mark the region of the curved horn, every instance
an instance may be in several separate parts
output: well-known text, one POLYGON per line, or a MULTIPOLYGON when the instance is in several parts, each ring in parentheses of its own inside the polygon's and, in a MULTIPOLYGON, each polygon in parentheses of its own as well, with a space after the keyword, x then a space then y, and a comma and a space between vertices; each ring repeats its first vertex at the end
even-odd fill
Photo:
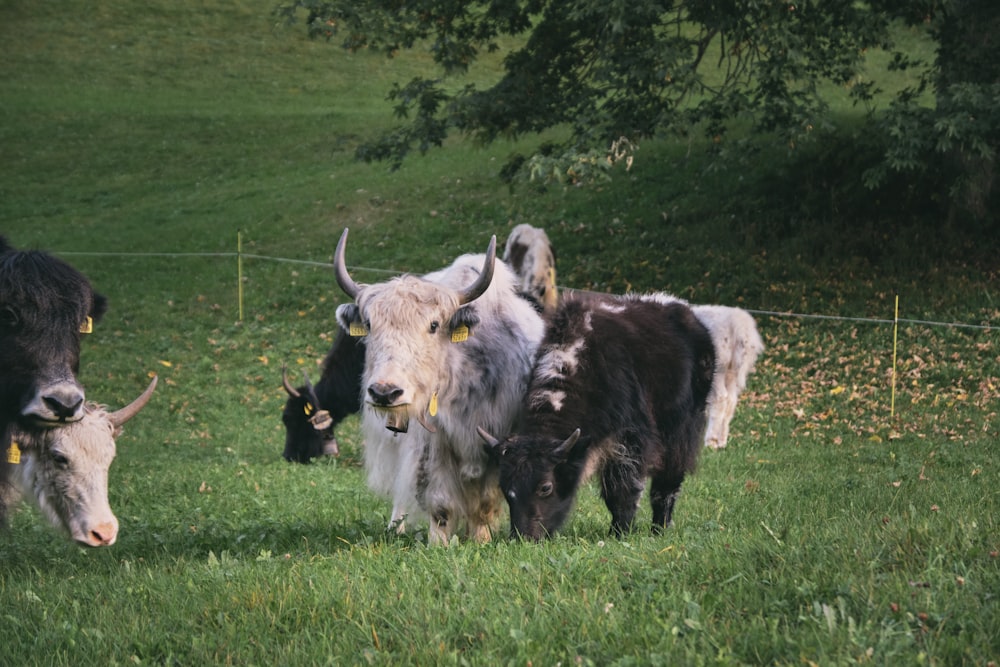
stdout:
POLYGON ((578 427, 568 438, 553 451, 553 455, 561 457, 567 455, 576 443, 582 433, 578 427))
POLYGON ((318 396, 316 395, 315 390, 313 386, 308 377, 307 372, 303 369, 303 376, 305 384, 305 388, 307 393, 307 397, 314 403, 316 408, 318 409, 320 408, 318 396))
POLYGON ((347 271, 344 258, 346 242, 349 229, 345 228, 339 240, 335 251, 334 260, 334 268, 337 281, 342 290, 351 298, 355 299, 359 291, 359 287, 350 276, 347 271))
POLYGON ((113 425, 117 427, 121 426, 137 414, 142 409, 143 409, 150 399, 157 384, 158 377, 154 375, 148 386, 141 395, 128 405, 114 412, 109 414, 109 418, 113 425))
POLYGON ((477 432, 480 436, 490 448, 496 448, 501 442, 480 426, 476 427, 477 432))
POLYGON ((459 305, 464 305, 473 301, 479 297, 487 290, 491 283, 494 274, 496 254, 496 236, 493 234, 487 250, 483 269, 477 280, 460 294, 459 305))
POLYGON ((300 398, 300 393, 293 387, 291 385, 287 377, 287 366, 283 363, 282 370, 282 384, 286 392, 291 396, 296 398, 300 398))

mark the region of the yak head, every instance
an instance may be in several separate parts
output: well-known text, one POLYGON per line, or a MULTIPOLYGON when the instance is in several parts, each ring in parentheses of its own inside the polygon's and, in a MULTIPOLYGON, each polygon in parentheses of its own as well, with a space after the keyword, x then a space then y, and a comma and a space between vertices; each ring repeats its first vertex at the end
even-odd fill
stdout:
POLYGON ((286 440, 283 458, 289 462, 308 463, 314 458, 339 455, 339 449, 333 429, 333 422, 327 411, 323 410, 315 390, 306 373, 303 371, 304 384, 297 388, 292 386, 287 377, 286 369, 282 368, 282 384, 288 396, 282 416, 286 431, 286 440))
POLYGON ((16 420, 28 428, 55 426, 82 418, 85 392, 75 377, 79 368, 80 339, 105 312, 107 304, 103 296, 94 293, 88 280, 66 263, 44 252, 12 250, 0 237, 0 424, 16 420))
POLYGON ((481 270, 470 265, 467 256, 458 260, 448 269, 423 277, 404 275, 385 282, 367 285, 357 285, 347 272, 344 257, 348 229, 345 229, 337 246, 334 263, 339 285, 355 302, 339 306, 336 312, 339 324, 354 335, 366 335, 365 367, 362 384, 364 398, 369 408, 386 415, 386 427, 395 432, 407 432, 411 416, 415 418, 430 432, 436 430, 427 418, 437 415, 438 392, 452 374, 461 372, 453 347, 467 338, 479 320, 473 302, 485 293, 492 281, 496 257, 496 238, 492 237, 485 257, 481 258, 481 270))
POLYGON ((56 428, 27 432, 13 431, 13 440, 7 453, 10 466, 10 482, 19 495, 35 504, 54 526, 64 529, 72 539, 83 545, 94 547, 111 545, 117 540, 118 522, 110 507, 108 499, 108 471, 116 453, 115 439, 120 433, 121 426, 139 412, 150 400, 157 381, 155 376, 144 392, 129 405, 113 413, 90 401, 85 405, 81 419, 56 428))
POLYGON ((573 506, 581 475, 583 463, 582 458, 570 456, 580 436, 580 430, 576 429, 568 438, 561 440, 537 436, 515 435, 500 441, 480 427, 478 431, 492 460, 498 464, 501 490, 508 502, 511 524, 511 536, 538 541, 553 534, 563 526, 573 506))

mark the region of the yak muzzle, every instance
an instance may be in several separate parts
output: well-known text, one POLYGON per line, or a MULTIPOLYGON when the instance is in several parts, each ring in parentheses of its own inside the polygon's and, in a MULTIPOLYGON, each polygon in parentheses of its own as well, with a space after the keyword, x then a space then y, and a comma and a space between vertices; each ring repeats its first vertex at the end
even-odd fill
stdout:
POLYGON ((33 421, 42 426, 62 424, 77 421, 83 417, 83 408, 85 397, 83 389, 76 382, 60 381, 40 388, 22 410, 22 416, 33 421))
POLYGON ((404 393, 403 389, 393 384, 377 382, 368 386, 367 392, 373 405, 381 407, 393 407, 404 393))

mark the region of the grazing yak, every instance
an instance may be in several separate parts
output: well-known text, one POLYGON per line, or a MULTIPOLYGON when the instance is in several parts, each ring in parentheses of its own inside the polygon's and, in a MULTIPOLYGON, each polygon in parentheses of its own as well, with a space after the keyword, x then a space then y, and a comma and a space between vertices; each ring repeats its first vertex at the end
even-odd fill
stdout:
POLYGON ((363 338, 349 335, 347 331, 338 326, 334 341, 323 362, 320 380, 313 386, 304 372, 304 384, 294 388, 289 381, 284 367, 282 373, 282 384, 289 397, 286 402, 282 417, 286 430, 286 439, 283 457, 290 462, 306 463, 321 456, 338 456, 339 450, 334 429, 345 417, 360 411, 361 378, 364 367, 364 353, 363 338))
POLYGON ((118 522, 108 503, 108 471, 116 453, 115 438, 120 434, 122 425, 137 414, 149 401, 157 382, 155 375, 146 390, 127 406, 113 413, 93 402, 86 402, 80 419, 55 428, 22 432, 15 425, 5 456, 10 468, 10 484, 0 495, 0 507, 7 510, 18 500, 23 498, 35 504, 54 526, 62 528, 78 543, 92 547, 109 546, 117 540, 118 522))
POLYGON ((557 306, 559 298, 556 282, 555 254, 545 230, 526 224, 518 224, 511 232, 506 243, 503 259, 511 268, 518 277, 522 294, 533 302, 543 314, 551 314, 557 306))
POLYGON ((464 521, 468 538, 484 542, 491 538, 501 507, 496 471, 475 432, 478 425, 500 432, 510 431, 520 414, 533 360, 544 329, 540 314, 517 293, 517 278, 503 262, 496 262, 496 238, 492 238, 486 254, 461 256, 450 267, 423 277, 404 275, 379 284, 357 285, 349 275, 344 260, 347 232, 346 228, 337 246, 334 263, 338 284, 355 301, 337 308, 338 323, 349 331, 366 334, 362 419, 368 480, 372 490, 393 498, 392 522, 400 522, 408 512, 430 517, 429 543, 446 544, 464 521), (422 426, 410 427, 413 419, 422 426))
POLYGON ((646 478, 653 478, 650 495, 655 533, 667 527, 684 478, 694 468, 701 446, 707 400, 713 379, 715 352, 709 332, 684 301, 665 294, 563 301, 552 318, 537 357, 526 398, 524 422, 513 434, 499 441, 488 427, 478 429, 490 454, 500 467, 500 485, 509 505, 512 535, 539 541, 562 527, 573 505, 579 487, 593 472, 601 475, 602 496, 612 516, 611 531, 618 536, 631 528, 646 478))
MULTIPOLYGON (((103 296, 94 293, 88 279, 66 263, 44 252, 15 250, 0 235, 0 452, 8 450, 12 428, 34 431, 78 420, 82 417, 85 396, 83 388, 76 378, 79 366, 80 338, 105 312, 107 304, 103 296)), ((5 457, 0 456, 0 493, 7 480, 10 469, 5 457)))
POLYGON ((748 376, 753 370, 757 358, 765 348, 752 316, 744 310, 733 307, 710 305, 691 305, 695 316, 706 326, 712 337, 716 353, 716 369, 707 406, 708 421, 704 440, 705 446, 714 449, 726 448, 730 428, 740 394, 745 389, 748 376))

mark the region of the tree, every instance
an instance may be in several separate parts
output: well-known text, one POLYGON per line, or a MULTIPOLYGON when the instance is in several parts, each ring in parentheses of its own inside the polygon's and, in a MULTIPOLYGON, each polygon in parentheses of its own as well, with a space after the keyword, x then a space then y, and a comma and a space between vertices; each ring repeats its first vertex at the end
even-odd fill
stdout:
POLYGON ((846 87, 855 101, 869 108, 870 137, 883 147, 882 159, 865 171, 865 184, 876 188, 894 172, 926 172, 945 154, 952 167, 939 175, 955 194, 964 188, 969 209, 978 217, 988 216, 996 178, 993 172, 1000 119, 1000 85, 995 57, 1000 11, 993 0, 656 0, 293 0, 277 10, 292 20, 307 10, 310 33, 338 40, 348 49, 378 49, 391 56, 411 48, 428 48, 443 73, 438 79, 416 78, 389 91, 397 115, 408 122, 358 150, 359 158, 399 163, 414 149, 424 152, 455 131, 487 143, 501 137, 517 137, 559 126, 569 128, 568 139, 508 168, 541 178, 580 179, 597 175, 617 158, 628 159, 631 143, 670 132, 686 136, 700 131, 722 146, 733 121, 749 122, 755 133, 794 148, 830 122, 820 87, 827 82, 846 87), (877 82, 860 77, 868 50, 878 48, 892 51, 894 68, 919 68, 920 84, 900 92, 886 113, 876 113, 877 82), (448 75, 466 71, 482 53, 496 51, 502 38, 516 37, 518 46, 505 55, 503 76, 491 86, 448 88, 448 75), (905 24, 922 27, 938 46, 935 59, 922 60, 893 47, 893 27, 905 24), (937 105, 927 106, 928 91, 932 91, 937 105))
POLYGON ((1000 220, 996 214, 998 191, 995 167, 997 149, 1000 145, 1000 62, 996 58, 1000 45, 1000 4, 987 0, 948 0, 912 2, 889 0, 883 9, 887 15, 911 25, 922 25, 936 45, 935 59, 930 63, 913 62, 901 51, 894 53, 894 65, 901 68, 917 66, 922 68, 918 84, 899 92, 885 114, 870 114, 868 140, 879 143, 883 158, 864 172, 865 183, 872 188, 880 186, 895 173, 901 173, 938 192, 950 222, 965 218, 996 225, 1000 220), (928 92, 935 102, 932 106, 925 103, 928 92))

